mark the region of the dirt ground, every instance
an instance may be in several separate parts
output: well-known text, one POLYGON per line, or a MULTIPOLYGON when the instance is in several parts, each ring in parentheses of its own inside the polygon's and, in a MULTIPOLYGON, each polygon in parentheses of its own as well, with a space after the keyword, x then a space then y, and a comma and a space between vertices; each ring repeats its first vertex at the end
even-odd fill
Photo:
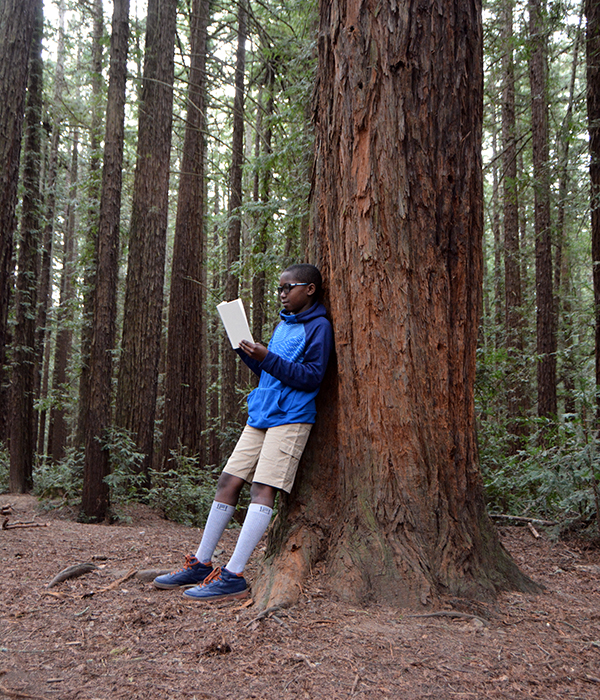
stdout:
MULTIPOLYGON (((575 542, 552 542, 544 534, 537 540, 527 528, 503 528, 502 539, 524 571, 548 589, 542 596, 506 593, 493 605, 466 606, 459 601, 450 601, 432 618, 377 605, 361 608, 345 605, 323 587, 319 570, 306 584, 299 606, 261 616, 250 601, 201 604, 185 601, 179 591, 158 591, 142 579, 148 569, 178 569, 186 552, 195 550, 200 531, 163 521, 157 514, 140 506, 131 512, 131 522, 115 526, 83 525, 57 512, 43 513, 33 497, 1 496, 0 505, 12 504, 9 524, 33 520, 45 527, 0 530, 0 698, 26 698, 67 700, 253 698, 262 700, 380 698, 424 699, 485 698, 596 699, 600 697, 600 551, 575 542), (97 569, 47 588, 53 578, 67 566, 91 561, 97 569)), ((237 533, 226 532, 225 548, 216 558, 225 564, 237 533)), ((250 582, 254 576, 259 551, 247 571, 250 582)))

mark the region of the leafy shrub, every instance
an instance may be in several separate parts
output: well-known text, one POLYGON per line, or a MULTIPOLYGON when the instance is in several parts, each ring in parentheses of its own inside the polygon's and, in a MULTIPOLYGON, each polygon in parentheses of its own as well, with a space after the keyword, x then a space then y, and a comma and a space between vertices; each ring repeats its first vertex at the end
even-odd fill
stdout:
POLYGON ((33 470, 34 494, 44 501, 61 497, 66 504, 70 504, 80 499, 83 482, 84 454, 80 449, 72 448, 67 448, 65 457, 58 463, 42 461, 33 470))
POLYGON ((499 451, 494 432, 480 431, 480 453, 482 472, 491 511, 522 515, 526 514, 543 518, 561 520, 575 519, 587 523, 598 517, 598 485, 600 477, 600 454, 598 441, 587 433, 579 421, 566 421, 550 434, 548 421, 531 419, 530 424, 533 429, 525 447, 514 455, 503 457, 504 451, 499 451))
POLYGON ((213 500, 216 481, 221 468, 199 468, 197 457, 189 457, 181 455, 174 455, 176 467, 167 471, 151 471, 150 476, 152 485, 146 492, 146 500, 151 506, 161 510, 166 518, 191 526, 200 526, 204 524, 213 500))
POLYGON ((9 480, 10 460, 8 451, 0 441, 0 493, 7 493, 9 484, 9 480))

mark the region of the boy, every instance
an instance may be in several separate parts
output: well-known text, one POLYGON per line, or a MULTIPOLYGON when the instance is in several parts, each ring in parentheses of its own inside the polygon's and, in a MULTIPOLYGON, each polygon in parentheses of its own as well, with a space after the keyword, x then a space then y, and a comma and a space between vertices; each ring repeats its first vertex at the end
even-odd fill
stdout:
POLYGON ((278 290, 283 308, 280 321, 267 348, 260 344, 243 340, 237 352, 242 359, 260 378, 258 387, 248 396, 248 422, 219 479, 216 492, 200 544, 195 556, 187 555, 184 569, 159 577, 154 580, 154 586, 161 589, 184 588, 184 596, 190 600, 209 601, 248 597, 248 586, 242 574, 247 561, 269 525, 277 490, 291 491, 299 461, 316 415, 315 399, 325 372, 333 341, 332 330, 323 305, 319 300, 322 283, 320 271, 311 264, 299 264, 288 267, 281 275, 278 290), (251 483, 251 502, 233 554, 226 567, 213 567, 211 561, 214 550, 233 514, 242 488, 247 481, 251 483))

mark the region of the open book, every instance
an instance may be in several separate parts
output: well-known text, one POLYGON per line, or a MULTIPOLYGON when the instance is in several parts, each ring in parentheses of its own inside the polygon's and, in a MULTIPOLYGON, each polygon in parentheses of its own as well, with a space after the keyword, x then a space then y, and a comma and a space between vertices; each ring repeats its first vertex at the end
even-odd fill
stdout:
POLYGON ((233 349, 237 349, 241 340, 246 340, 254 342, 249 326, 242 300, 238 298, 230 302, 224 301, 217 305, 217 308, 233 349))

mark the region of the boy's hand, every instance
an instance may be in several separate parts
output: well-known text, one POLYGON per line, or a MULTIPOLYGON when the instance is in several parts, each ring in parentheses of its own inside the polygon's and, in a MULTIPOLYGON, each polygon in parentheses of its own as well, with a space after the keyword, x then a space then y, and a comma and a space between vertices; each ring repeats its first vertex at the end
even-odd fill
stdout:
POLYGON ((244 351, 247 355, 258 362, 262 362, 266 358, 268 351, 266 347, 259 343, 253 343, 246 340, 242 340, 239 345, 240 349, 244 351))

